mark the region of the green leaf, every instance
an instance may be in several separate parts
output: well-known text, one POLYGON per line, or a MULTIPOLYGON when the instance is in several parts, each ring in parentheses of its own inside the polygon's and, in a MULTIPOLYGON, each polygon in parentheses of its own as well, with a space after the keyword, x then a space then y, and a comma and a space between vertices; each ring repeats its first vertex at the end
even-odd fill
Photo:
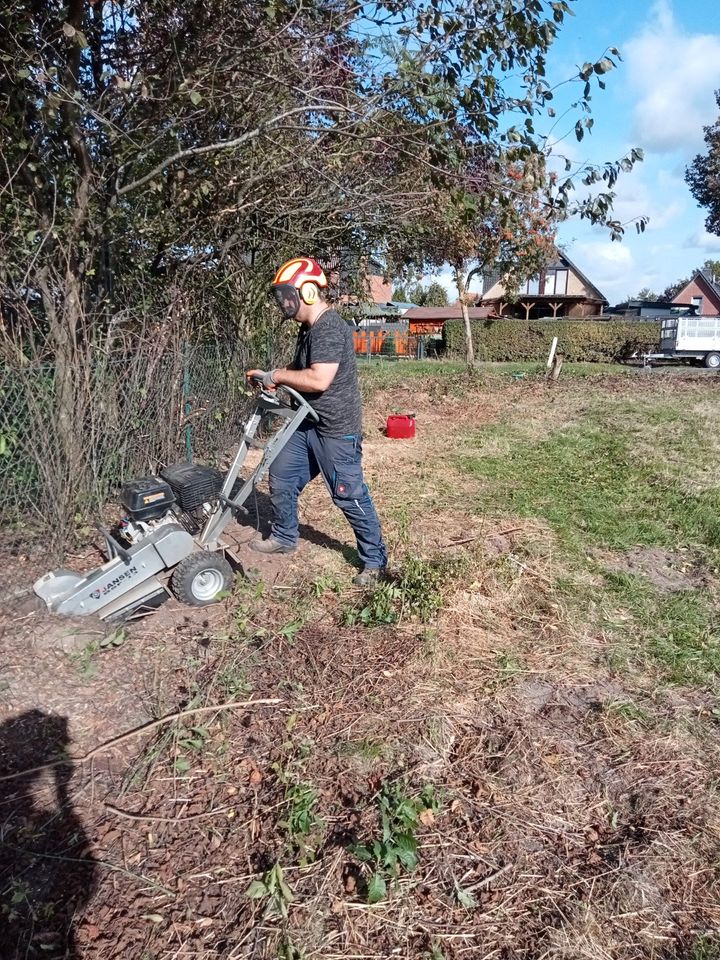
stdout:
POLYGON ((455 892, 459 904, 466 909, 472 909, 477 906, 477 902, 470 892, 462 889, 456 882, 455 885, 455 892))
POLYGON ((251 899, 260 899, 268 895, 269 891, 265 883, 259 880, 253 880, 250 884, 245 892, 246 896, 251 899))
POLYGON ((281 894, 286 903, 291 903, 294 899, 294 894, 290 887, 288 886, 283 877, 281 873, 278 878, 278 881, 281 894))
POLYGON ((176 771, 179 773, 185 773, 189 771, 191 766, 190 762, 185 758, 179 757, 176 758, 174 766, 176 771))
POLYGON ((387 888, 385 879, 381 874, 377 873, 373 875, 368 884, 368 902, 372 904, 380 902, 385 899, 387 892, 387 888))
POLYGON ((119 626, 117 629, 101 638, 99 645, 101 648, 105 648, 113 646, 121 646, 125 641, 127 639, 128 633, 126 629, 119 626))
POLYGON ((190 99, 193 105, 198 106, 202 101, 202 95, 197 91, 195 90, 190 93, 190 99))
POLYGON ((417 865, 417 842, 415 838, 408 834, 401 834, 397 839, 396 845, 398 858, 403 866, 409 870, 413 870, 417 865))

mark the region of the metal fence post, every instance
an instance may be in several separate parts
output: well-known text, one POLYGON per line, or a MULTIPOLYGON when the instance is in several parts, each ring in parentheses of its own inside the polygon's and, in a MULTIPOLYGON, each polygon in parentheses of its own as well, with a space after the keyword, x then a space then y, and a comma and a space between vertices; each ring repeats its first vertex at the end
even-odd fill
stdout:
POLYGON ((188 340, 184 340, 182 349, 183 361, 183 411, 185 419, 185 452, 187 461, 191 463, 193 459, 192 426, 189 418, 192 407, 190 399, 191 389, 190 356, 190 348, 188 340))

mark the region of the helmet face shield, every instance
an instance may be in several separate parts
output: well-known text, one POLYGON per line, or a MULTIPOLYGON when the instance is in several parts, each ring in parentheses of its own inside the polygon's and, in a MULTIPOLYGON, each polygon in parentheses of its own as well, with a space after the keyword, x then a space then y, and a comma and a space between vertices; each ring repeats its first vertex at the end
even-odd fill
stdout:
POLYGON ((300 308, 301 303, 298 290, 291 284, 287 283, 273 284, 272 291, 273 295, 283 315, 287 319, 295 318, 300 308))

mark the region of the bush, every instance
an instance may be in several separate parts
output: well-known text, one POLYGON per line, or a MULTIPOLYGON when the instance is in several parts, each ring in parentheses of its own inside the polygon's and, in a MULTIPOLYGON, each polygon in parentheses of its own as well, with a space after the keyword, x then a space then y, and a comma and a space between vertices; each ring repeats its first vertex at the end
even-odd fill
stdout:
MULTIPOLYGON (((620 320, 597 321, 581 320, 549 320, 527 321, 511 318, 499 320, 478 320, 472 322, 473 341, 477 360, 493 362, 514 361, 540 361, 546 359, 553 337, 558 336, 558 351, 565 360, 576 362, 611 362, 628 358, 636 351, 657 350, 660 334, 660 322, 631 322, 620 320)), ((445 344, 448 356, 463 357, 465 353, 463 323, 459 320, 446 321, 444 329, 445 344)))

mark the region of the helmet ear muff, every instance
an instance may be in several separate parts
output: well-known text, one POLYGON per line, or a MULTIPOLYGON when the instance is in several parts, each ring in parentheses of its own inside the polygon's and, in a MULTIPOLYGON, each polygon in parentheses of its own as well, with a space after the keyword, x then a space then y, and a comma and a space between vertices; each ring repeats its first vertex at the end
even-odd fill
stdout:
POLYGON ((317 302, 319 295, 318 287, 315 283, 309 282, 304 282, 300 289, 301 300, 307 305, 312 305, 317 302))

